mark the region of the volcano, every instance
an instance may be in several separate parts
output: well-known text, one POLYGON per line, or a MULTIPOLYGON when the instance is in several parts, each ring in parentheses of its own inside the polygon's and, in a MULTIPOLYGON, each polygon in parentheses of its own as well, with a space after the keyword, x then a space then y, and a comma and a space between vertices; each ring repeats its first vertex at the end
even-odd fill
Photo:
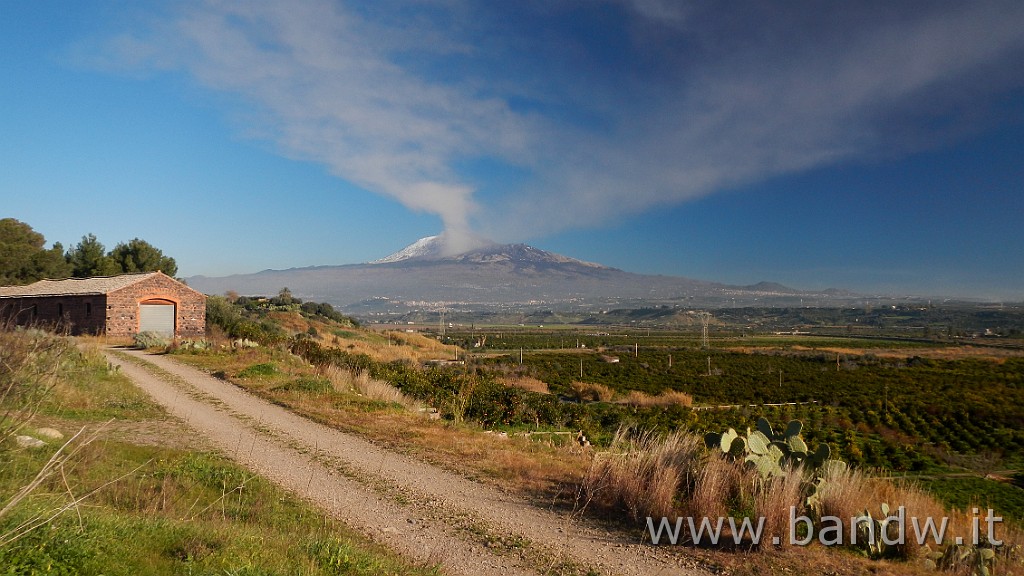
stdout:
POLYGON ((485 243, 479 248, 446 256, 442 236, 432 236, 421 239, 393 254, 369 263, 274 270, 222 277, 194 276, 185 280, 194 288, 212 295, 231 291, 248 295, 273 295, 286 286, 296 297, 321 302, 328 302, 345 310, 365 310, 369 303, 403 302, 409 305, 459 305, 469 308, 506 308, 514 306, 547 308, 604 306, 627 302, 635 306, 672 303, 699 306, 751 305, 815 298, 834 300, 840 297, 835 290, 818 293, 806 292, 767 282, 749 286, 737 286, 673 276, 637 274, 543 250, 526 244, 485 243))

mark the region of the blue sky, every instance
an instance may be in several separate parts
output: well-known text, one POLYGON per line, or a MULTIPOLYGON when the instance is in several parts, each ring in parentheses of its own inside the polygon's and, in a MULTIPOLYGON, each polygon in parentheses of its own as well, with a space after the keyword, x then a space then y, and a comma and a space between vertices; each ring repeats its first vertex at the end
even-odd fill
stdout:
POLYGON ((382 257, 424 236, 446 231, 454 246, 469 245, 475 236, 519 242, 632 271, 746 284, 768 280, 808 289, 839 287, 864 292, 1024 300, 1024 4, 1020 2, 733 3, 656 0, 561 0, 501 2, 462 0, 255 2, 0 2, 0 194, 3 217, 16 217, 67 248, 91 232, 108 246, 140 236, 179 261, 179 275, 221 275, 266 269, 363 262, 382 257))

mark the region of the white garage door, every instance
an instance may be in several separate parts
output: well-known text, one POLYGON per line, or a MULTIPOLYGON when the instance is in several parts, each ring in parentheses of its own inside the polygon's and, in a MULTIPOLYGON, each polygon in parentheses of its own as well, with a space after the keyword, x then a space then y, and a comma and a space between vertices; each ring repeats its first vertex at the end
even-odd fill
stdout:
POLYGON ((175 326, 175 305, 170 303, 165 304, 140 304, 140 332, 152 332, 173 338, 175 326))

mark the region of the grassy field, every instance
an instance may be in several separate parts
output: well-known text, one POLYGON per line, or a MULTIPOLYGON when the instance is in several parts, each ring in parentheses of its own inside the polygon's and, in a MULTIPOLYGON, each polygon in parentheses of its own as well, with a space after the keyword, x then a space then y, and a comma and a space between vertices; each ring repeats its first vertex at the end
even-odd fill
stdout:
MULTIPOLYGON (((632 441, 613 441, 624 426, 635 432, 651 431, 654 447, 668 431, 700 434, 733 426, 742 432, 761 415, 778 424, 794 418, 804 421, 804 436, 812 444, 832 444, 835 454, 859 467, 853 506, 877 508, 884 499, 931 502, 914 487, 891 482, 884 476, 916 477, 915 484, 938 496, 948 509, 992 505, 1017 527, 1021 517, 1020 488, 982 477, 992 470, 1008 475, 1021 464, 1021 353, 1013 350, 951 345, 951 343, 788 334, 713 336, 708 350, 701 347, 700 332, 559 327, 555 329, 513 327, 448 331, 444 342, 429 334, 375 331, 286 310, 220 310, 236 326, 212 327, 211 347, 170 349, 179 358, 313 419, 550 504, 577 511, 597 460, 610 456, 627 459, 632 441), (231 329, 263 340, 261 346, 232 347, 231 329), (431 368, 424 361, 458 358, 460 363, 431 368), (582 430, 593 445, 580 447, 575 436, 582 430)), ((128 442, 107 442, 140 451, 136 458, 127 453, 117 457, 127 465, 151 460, 171 466, 176 487, 167 491, 189 495, 162 523, 180 530, 208 521, 191 555, 156 544, 156 556, 181 566, 198 566, 196 573, 232 573, 221 566, 234 562, 240 571, 271 566, 215 536, 224 524, 250 521, 243 513, 257 481, 221 462, 196 461, 202 455, 163 447, 179 458, 128 442)), ((823 555, 823 549, 791 551, 744 560, 738 556, 709 554, 704 560, 734 574, 798 571, 807 563, 836 574, 910 572, 914 559, 904 554, 891 567, 850 557, 851 549, 823 555)), ((266 516, 299 518, 276 554, 309 573, 334 573, 322 567, 325 539, 344 532, 328 520, 267 506, 266 516)), ((123 418, 151 418, 147 404, 117 388, 118 374, 93 374, 94 379, 111 380, 105 402, 84 399, 52 406, 59 418, 95 422, 115 410, 123 418)), ((120 519, 153 509, 167 477, 150 461, 149 479, 135 491, 100 506, 120 519)), ((775 497, 741 488, 750 478, 741 466, 728 473, 738 491, 719 504, 731 513, 753 512, 775 497)), ((621 522, 633 496, 586 500, 587 513, 621 522)), ((666 510, 700 507, 686 485, 658 492, 669 497, 666 510)), ((713 460, 701 446, 692 465, 675 478, 702 472, 713 460)), ((620 483, 635 494, 652 492, 627 469, 620 483)), ((366 568, 362 573, 417 573, 414 566, 366 568)), ((778 485, 789 497, 805 494, 806 484, 778 485)), ((83 529, 75 516, 65 516, 66 529, 83 529)))
MULTIPOLYGON (((122 575, 243 575, 436 574, 434 567, 414 567, 264 480, 214 454, 187 445, 188 437, 119 373, 108 370, 105 360, 94 351, 80 352, 70 345, 63 345, 49 395, 45 397, 34 420, 20 432, 44 436, 35 431, 42 423, 70 435, 82 429, 98 435, 89 443, 77 440, 68 448, 75 453, 25 499, 0 516, 0 574, 122 575), (22 533, 21 527, 37 525, 37 529, 22 533)), ((0 449, 0 507, 32 480, 64 440, 50 440, 45 447, 24 450, 7 441, 0 449)), ((18 336, 4 333, 5 346, 18 336)))

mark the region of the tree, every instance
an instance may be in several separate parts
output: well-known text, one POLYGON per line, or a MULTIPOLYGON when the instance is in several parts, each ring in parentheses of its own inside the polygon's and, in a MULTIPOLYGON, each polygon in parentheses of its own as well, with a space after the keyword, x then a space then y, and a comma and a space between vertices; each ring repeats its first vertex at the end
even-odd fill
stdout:
POLYGON ((177 272, 177 266, 174 259, 163 255, 162 251, 143 240, 136 238, 126 244, 120 242, 108 255, 119 270, 125 273, 131 273, 160 271, 169 276, 174 276, 177 272))
POLYGON ((277 296, 270 299, 270 304, 277 306, 287 306, 293 304, 297 304, 301 303, 301 300, 294 298, 288 287, 282 288, 277 296))
POLYGON ((70 274, 70 268, 65 261, 61 244, 56 242, 51 249, 45 249, 45 239, 43 235, 35 231, 27 224, 12 218, 0 219, 0 285, 29 283, 45 278, 64 278, 70 274))
POLYGON ((104 245, 98 241, 92 233, 82 237, 82 240, 66 254, 66 259, 71 268, 71 274, 75 277, 83 278, 97 276, 115 275, 121 272, 120 267, 116 265, 112 258, 106 254, 104 245))

